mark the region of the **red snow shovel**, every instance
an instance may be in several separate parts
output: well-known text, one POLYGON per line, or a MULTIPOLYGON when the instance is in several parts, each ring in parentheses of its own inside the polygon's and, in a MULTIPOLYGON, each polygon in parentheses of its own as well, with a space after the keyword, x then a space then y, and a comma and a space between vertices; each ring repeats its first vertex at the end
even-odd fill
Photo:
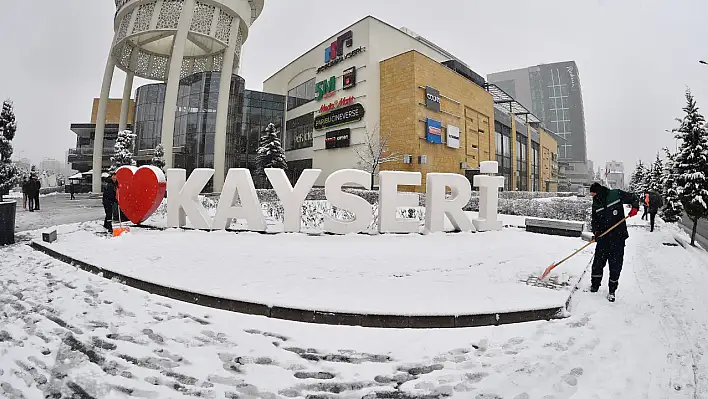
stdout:
POLYGON ((597 242, 597 240, 601 238, 607 234, 615 228, 631 217, 627 216, 617 223, 605 232, 588 243, 584 246, 573 253, 559 262, 551 264, 550 266, 546 268, 539 280, 543 280, 550 272, 558 266, 572 257, 586 248, 592 244, 597 242))

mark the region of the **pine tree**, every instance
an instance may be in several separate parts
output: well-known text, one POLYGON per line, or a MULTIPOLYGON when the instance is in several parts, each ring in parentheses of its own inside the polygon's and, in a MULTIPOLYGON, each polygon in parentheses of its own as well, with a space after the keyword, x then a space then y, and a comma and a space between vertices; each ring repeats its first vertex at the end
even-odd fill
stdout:
POLYGON ((644 184, 645 176, 647 173, 646 169, 642 161, 640 159, 634 172, 631 177, 630 182, 629 188, 631 192, 637 195, 644 194, 644 184))
POLYGON ((273 123, 270 123, 264 131, 265 134, 261 136, 259 146, 257 153, 257 163, 258 173, 262 175, 266 172, 263 171, 268 168, 276 168, 286 170, 288 169, 284 151, 279 136, 279 132, 273 123))
POLYGON ((660 216, 665 222, 674 223, 680 221, 684 213, 684 207, 680 200, 678 192, 678 188, 676 183, 675 154, 671 154, 666 148, 667 161, 665 164, 665 176, 663 190, 663 195, 665 199, 665 203, 660 212, 660 216))
POLYGON ((135 166, 136 162, 133 158, 133 154, 134 142, 136 135, 127 129, 118 133, 118 136, 114 148, 114 154, 111 158, 111 166, 108 173, 115 173, 121 166, 135 166))
POLYGON ((164 166, 165 168, 166 163, 164 159, 164 148, 162 144, 158 144, 155 150, 153 157, 151 161, 151 165, 163 170, 164 166))
POLYGON ((664 167, 663 162, 660 157, 658 153, 657 154, 656 159, 651 169, 650 180, 648 188, 648 191, 652 191, 660 195, 663 191, 664 181, 664 167))
POLYGON ((17 128, 17 124, 15 118, 13 104, 10 100, 5 100, 0 113, 0 203, 3 199, 3 195, 7 194, 12 187, 17 183, 19 176, 19 172, 16 166, 12 163, 11 158, 13 153, 13 149, 11 143, 15 136, 17 128))
POLYGON ((674 130, 676 138, 681 140, 681 145, 675 158, 676 179, 679 197, 688 216, 694 223, 690 244, 695 246, 695 239, 698 221, 702 218, 708 217, 708 132, 705 126, 705 118, 700 114, 694 98, 688 89, 686 95, 687 105, 683 109, 686 114, 683 119, 679 120, 681 124, 679 128, 674 130))

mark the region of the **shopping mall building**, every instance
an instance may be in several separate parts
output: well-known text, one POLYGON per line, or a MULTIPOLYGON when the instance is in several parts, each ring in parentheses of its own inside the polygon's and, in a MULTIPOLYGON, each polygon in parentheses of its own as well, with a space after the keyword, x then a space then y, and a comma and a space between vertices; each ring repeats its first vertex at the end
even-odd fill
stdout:
MULTIPOLYGON (((369 16, 342 30, 279 70, 263 83, 263 92, 245 90, 245 81, 233 72, 229 86, 221 83, 222 73, 214 70, 183 73, 177 90, 172 145, 169 166, 188 169, 218 167, 218 157, 224 159, 224 174, 229 168, 242 167, 254 170, 259 137, 269 122, 281 127, 291 181, 295 182, 304 169, 315 168, 323 171, 315 185, 321 186, 333 171, 349 168, 364 168, 356 151, 385 142, 389 153, 398 154, 397 160, 381 165, 381 170, 421 171, 423 178, 419 191, 425 190, 425 175, 430 172, 460 173, 471 179, 479 170, 480 161, 499 161, 499 173, 506 177, 505 190, 556 191, 558 174, 557 157, 559 137, 541 126, 540 120, 496 85, 489 84, 462 61, 436 45, 405 28, 398 29, 369 16), (225 140, 221 145, 218 120, 219 89, 229 87, 225 140)), ((163 142, 165 102, 169 85, 164 82, 138 87, 126 126, 137 134, 135 153, 139 164, 149 163, 156 145, 163 142)), ((77 148, 71 151, 78 170, 88 169, 91 162, 98 101, 94 101, 93 122, 71 125, 77 136, 77 148)), ((104 139, 103 170, 109 167, 110 148, 119 128, 120 100, 108 101, 104 139)))
POLYGON ((369 16, 342 30, 287 65, 263 82, 264 91, 286 96, 284 144, 289 167, 296 178, 303 169, 315 168, 323 171, 315 185, 322 185, 329 174, 340 169, 361 167, 356 149, 385 142, 389 151, 400 155, 399 160, 381 165, 381 170, 421 171, 424 180, 418 190, 424 190, 426 174, 432 172, 461 173, 471 179, 479 170, 480 161, 499 160, 500 173, 507 177, 505 190, 555 191, 557 178, 557 150, 559 137, 541 127, 539 120, 519 103, 496 86, 489 84, 462 61, 436 45, 405 28, 398 29, 369 16))

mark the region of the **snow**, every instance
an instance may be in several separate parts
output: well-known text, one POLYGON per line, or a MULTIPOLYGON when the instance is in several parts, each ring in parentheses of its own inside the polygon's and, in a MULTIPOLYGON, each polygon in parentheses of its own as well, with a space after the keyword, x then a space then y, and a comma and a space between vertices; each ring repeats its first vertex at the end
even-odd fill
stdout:
POLYGON ((53 249, 75 258, 127 276, 199 293, 275 306, 346 313, 412 315, 441 315, 482 314, 563 307, 572 288, 589 263, 591 251, 581 253, 556 270, 551 276, 564 289, 558 290, 525 285, 530 276, 538 276, 551 262, 560 260, 585 244, 580 238, 553 237, 512 229, 497 232, 418 235, 386 235, 310 236, 303 234, 264 235, 256 233, 208 232, 173 230, 161 231, 132 228, 130 234, 116 239, 105 239, 84 226, 73 225, 59 229, 59 241, 48 245, 53 249))
MULTIPOLYGON (((382 397, 477 398, 698 398, 708 397, 708 335, 707 292, 708 262, 696 252, 662 245, 677 236, 688 239, 678 228, 658 222, 657 230, 650 234, 644 221, 633 217, 617 303, 606 302, 607 270, 602 290, 596 294, 580 291, 575 295, 568 319, 494 327, 442 330, 380 329, 328 326, 288 322, 209 309, 153 296, 69 267, 21 245, 0 249, 0 396, 12 397, 14 391, 28 398, 41 398, 61 391, 67 398, 79 389, 96 398, 115 398, 250 397, 273 398, 291 397, 364 398, 382 397)), ((233 258, 235 264, 241 247, 234 247, 233 258)))

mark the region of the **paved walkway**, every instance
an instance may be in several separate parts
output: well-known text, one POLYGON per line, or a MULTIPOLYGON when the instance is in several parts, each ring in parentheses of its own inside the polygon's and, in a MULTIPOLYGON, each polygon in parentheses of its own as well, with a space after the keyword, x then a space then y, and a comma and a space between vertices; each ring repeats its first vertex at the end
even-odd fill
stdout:
POLYGON ((22 199, 18 199, 18 206, 16 220, 16 232, 21 233, 27 231, 41 229, 57 225, 66 224, 96 220, 102 220, 104 216, 104 211, 100 199, 96 198, 89 198, 89 194, 80 194, 76 195, 76 200, 70 200, 70 194, 61 193, 45 196, 40 198, 40 211, 30 212, 22 208, 22 199))

